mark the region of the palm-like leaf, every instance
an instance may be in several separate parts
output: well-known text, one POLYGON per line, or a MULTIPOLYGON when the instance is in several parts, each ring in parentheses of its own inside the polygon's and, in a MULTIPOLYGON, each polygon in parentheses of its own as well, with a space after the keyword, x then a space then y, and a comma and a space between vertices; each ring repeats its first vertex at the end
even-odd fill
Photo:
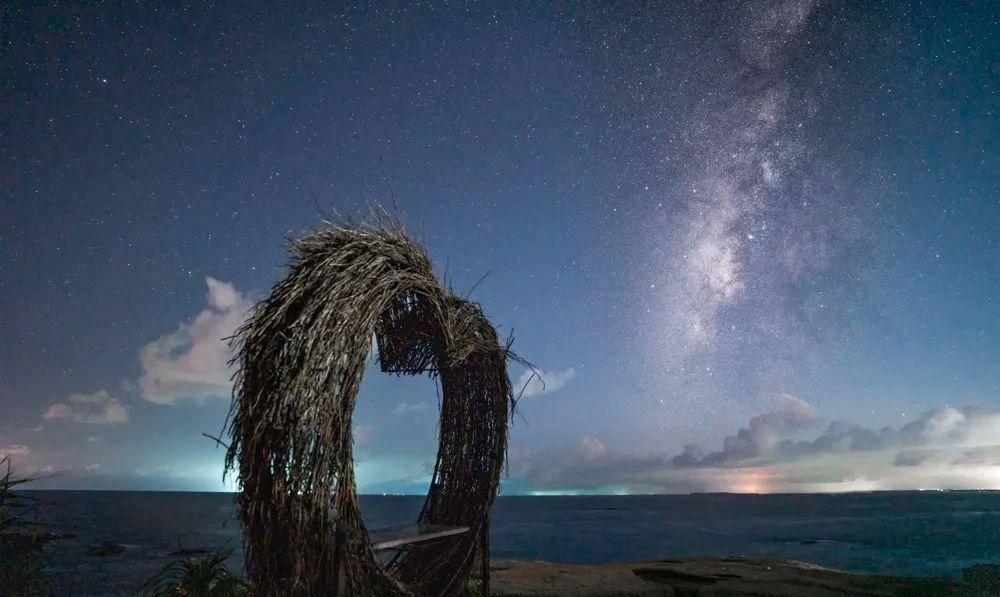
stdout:
POLYGON ((143 597, 236 597, 248 594, 249 585, 244 579, 227 568, 225 564, 233 551, 224 548, 197 560, 188 556, 165 565, 159 572, 144 583, 139 592, 143 597))

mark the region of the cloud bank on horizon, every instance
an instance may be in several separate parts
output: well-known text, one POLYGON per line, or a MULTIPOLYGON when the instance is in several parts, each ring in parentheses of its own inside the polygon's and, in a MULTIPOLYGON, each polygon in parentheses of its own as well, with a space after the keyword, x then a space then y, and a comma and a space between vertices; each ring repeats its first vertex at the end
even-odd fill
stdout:
POLYGON ((936 488, 963 489, 1000 489, 1000 412, 976 407, 956 408, 948 406, 927 411, 906 424, 873 429, 840 420, 826 422, 805 400, 781 394, 776 410, 755 416, 737 432, 722 439, 720 449, 706 453, 698 444, 688 444, 679 454, 630 455, 607 450, 596 438, 585 437, 579 450, 554 453, 523 451, 512 451, 512 476, 523 480, 529 491, 562 492, 615 492, 660 493, 707 491, 768 493, 781 492, 894 490, 936 488), (602 447, 598 452, 587 448, 595 442, 602 447))

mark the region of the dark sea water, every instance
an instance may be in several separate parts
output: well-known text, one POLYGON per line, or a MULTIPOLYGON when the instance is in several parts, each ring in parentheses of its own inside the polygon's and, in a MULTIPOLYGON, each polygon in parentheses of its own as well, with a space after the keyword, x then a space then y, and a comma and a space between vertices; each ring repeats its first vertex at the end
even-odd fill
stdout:
MULTIPOLYGON (((919 575, 960 576, 962 567, 975 563, 1000 563, 1000 492, 890 492, 843 494, 768 495, 701 494, 680 496, 500 497, 495 505, 491 536, 493 557, 584 563, 644 560, 683 555, 745 555, 790 558, 851 571, 919 575)), ((132 595, 140 582, 168 561, 180 542, 186 548, 212 549, 227 546, 235 550, 232 566, 242 566, 240 527, 233 517, 232 494, 214 493, 29 491, 42 500, 40 516, 56 532, 76 535, 53 546, 50 560, 54 593, 71 595, 132 595), (86 555, 87 546, 106 539, 126 545, 124 554, 100 557, 86 555)), ((369 528, 412 522, 424 498, 420 496, 363 496, 361 502, 369 528)))

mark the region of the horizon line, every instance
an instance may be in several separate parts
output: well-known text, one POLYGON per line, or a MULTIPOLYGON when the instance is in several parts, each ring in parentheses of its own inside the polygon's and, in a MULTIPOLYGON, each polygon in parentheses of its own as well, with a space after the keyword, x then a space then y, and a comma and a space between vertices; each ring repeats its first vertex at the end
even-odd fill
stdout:
MULTIPOLYGON (((620 493, 589 493, 573 492, 561 493, 555 492, 498 494, 496 498, 505 497, 528 497, 532 498, 567 497, 640 497, 691 496, 778 496, 801 495, 839 495, 893 493, 960 492, 978 492, 993 493, 1000 492, 1000 488, 922 488, 918 489, 884 489, 822 492, 816 491, 754 492, 699 491, 683 493, 652 492, 620 493)), ((57 492, 132 493, 181 493, 204 494, 237 494, 237 491, 175 489, 93 489, 52 488, 44 489, 25 488, 11 490, 18 492, 37 492, 53 493, 57 492)), ((372 493, 356 493, 360 497, 426 497, 427 493, 396 493, 392 492, 372 493)))

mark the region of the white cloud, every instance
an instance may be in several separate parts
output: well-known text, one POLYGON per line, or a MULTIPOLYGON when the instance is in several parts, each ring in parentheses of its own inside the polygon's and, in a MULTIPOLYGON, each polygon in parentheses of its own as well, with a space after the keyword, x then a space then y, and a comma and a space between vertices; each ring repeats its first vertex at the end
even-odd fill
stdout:
POLYGON ((567 382, 575 376, 575 369, 572 367, 560 372, 547 373, 538 369, 535 373, 529 370, 524 372, 514 385, 514 390, 515 394, 523 390, 522 396, 529 397, 552 392, 557 390, 565 386, 567 382))
POLYGON ((402 416, 425 410, 428 408, 429 404, 426 402, 420 402, 412 403, 404 402, 397 405, 392 411, 393 414, 402 416))
POLYGON ((21 444, 11 444, 4 446, 0 446, 0 456, 6 456, 10 457, 15 456, 25 456, 31 453, 27 445, 21 444))
POLYGON ((740 461, 770 455, 781 445, 780 441, 807 427, 817 421, 815 409, 803 400, 787 394, 781 394, 778 398, 779 410, 763 413, 752 418, 747 426, 738 430, 735 435, 727 436, 720 451, 702 455, 700 447, 696 444, 688 444, 683 452, 672 458, 671 462, 677 467, 706 466, 716 466, 735 461, 740 461))
POLYGON ((100 468, 100 464, 98 463, 94 463, 87 465, 85 468, 86 471, 91 472, 98 470, 100 468))
POLYGON ((244 320, 246 313, 251 306, 250 301, 230 284, 206 277, 208 306, 191 321, 182 323, 176 331, 162 336, 143 347, 139 355, 142 373, 139 379, 139 389, 144 399, 159 404, 172 405, 183 399, 197 399, 211 397, 228 397, 231 390, 231 374, 228 364, 233 355, 226 340, 244 320))
POLYGON ((1000 413, 991 413, 975 407, 968 407, 961 410, 949 406, 924 412, 914 420, 902 426, 872 429, 842 421, 831 421, 815 439, 794 440, 790 437, 820 421, 814 409, 805 402, 783 394, 781 410, 753 417, 748 426, 723 440, 723 449, 700 457, 698 445, 691 444, 670 461, 677 467, 737 466, 763 457, 770 462, 793 462, 801 459, 868 452, 892 452, 891 466, 915 466, 931 461, 942 448, 946 455, 952 451, 979 448, 1000 448, 1000 413))
POLYGON ((111 396, 105 389, 89 394, 74 394, 68 397, 67 402, 50 405, 43 413, 43 418, 50 420, 66 420, 78 423, 97 424, 119 424, 127 422, 130 417, 127 407, 121 403, 117 397, 111 396))

